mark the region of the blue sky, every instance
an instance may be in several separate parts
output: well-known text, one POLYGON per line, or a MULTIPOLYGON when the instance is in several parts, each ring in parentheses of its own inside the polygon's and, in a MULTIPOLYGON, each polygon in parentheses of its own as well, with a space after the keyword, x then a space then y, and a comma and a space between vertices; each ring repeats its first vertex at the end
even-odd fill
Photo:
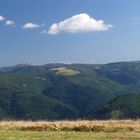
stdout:
POLYGON ((58 0, 23 0, 25 1, 17 0, 1 0, 0 3, 0 66, 7 66, 19 64, 23 63, 38 64, 42 64, 54 62, 75 63, 103 63, 123 61, 140 60, 140 0, 85 0, 58 0))

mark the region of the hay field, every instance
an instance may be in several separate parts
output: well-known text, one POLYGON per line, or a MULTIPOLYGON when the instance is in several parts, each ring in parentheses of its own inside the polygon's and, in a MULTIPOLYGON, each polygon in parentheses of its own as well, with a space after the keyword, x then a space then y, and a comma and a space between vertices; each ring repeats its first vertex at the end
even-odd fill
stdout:
POLYGON ((130 140, 140 140, 140 120, 118 120, 98 121, 94 120, 92 121, 84 120, 82 121, 78 120, 76 121, 55 121, 51 122, 47 121, 35 121, 37 122, 29 121, 1 121, 0 124, 0 140, 130 140))

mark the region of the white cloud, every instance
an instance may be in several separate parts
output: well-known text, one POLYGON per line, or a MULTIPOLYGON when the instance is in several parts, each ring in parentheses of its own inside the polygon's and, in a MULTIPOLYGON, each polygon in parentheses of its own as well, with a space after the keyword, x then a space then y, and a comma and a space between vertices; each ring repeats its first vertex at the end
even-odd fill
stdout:
POLYGON ((29 23, 27 23, 22 26, 24 29, 33 29, 41 27, 39 24, 29 23))
POLYGON ((103 20, 97 20, 91 17, 87 14, 86 13, 82 13, 82 14, 75 15, 70 18, 67 19, 58 23, 54 23, 50 28, 48 32, 50 34, 55 35, 61 32, 68 32, 73 33, 82 32, 86 32, 101 31, 108 30, 113 27, 111 24, 105 24, 103 20))
POLYGON ((15 24, 15 22, 11 20, 7 20, 6 23, 7 26, 14 26, 15 24))
POLYGON ((4 17, 0 15, 0 21, 2 21, 6 19, 4 17))

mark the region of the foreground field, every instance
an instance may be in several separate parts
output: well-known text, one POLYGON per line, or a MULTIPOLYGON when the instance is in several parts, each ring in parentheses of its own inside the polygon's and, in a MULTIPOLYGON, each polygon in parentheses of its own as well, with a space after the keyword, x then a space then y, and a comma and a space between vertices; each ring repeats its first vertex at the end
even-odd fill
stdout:
POLYGON ((119 121, 64 121, 46 122, 40 121, 36 122, 28 121, 29 122, 23 121, 4 121, 0 122, 0 140, 139 140, 140 138, 140 120, 123 120, 119 121))
POLYGON ((41 132, 35 131, 0 131, 0 140, 140 140, 140 134, 135 132, 117 132, 113 133, 97 132, 69 132, 59 131, 53 132, 39 131, 41 132))

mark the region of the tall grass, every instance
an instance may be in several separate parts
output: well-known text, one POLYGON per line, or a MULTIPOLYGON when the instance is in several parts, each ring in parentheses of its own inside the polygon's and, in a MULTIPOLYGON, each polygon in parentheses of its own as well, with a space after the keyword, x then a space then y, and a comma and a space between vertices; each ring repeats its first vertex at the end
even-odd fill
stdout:
POLYGON ((52 121, 54 122, 46 121, 35 121, 37 122, 29 121, 1 121, 0 124, 0 130, 8 130, 33 131, 79 131, 84 132, 88 131, 99 132, 123 132, 121 131, 128 132, 140 132, 140 120, 117 120, 99 121, 94 120, 92 121, 86 120, 68 121, 64 120, 66 121, 52 121))

